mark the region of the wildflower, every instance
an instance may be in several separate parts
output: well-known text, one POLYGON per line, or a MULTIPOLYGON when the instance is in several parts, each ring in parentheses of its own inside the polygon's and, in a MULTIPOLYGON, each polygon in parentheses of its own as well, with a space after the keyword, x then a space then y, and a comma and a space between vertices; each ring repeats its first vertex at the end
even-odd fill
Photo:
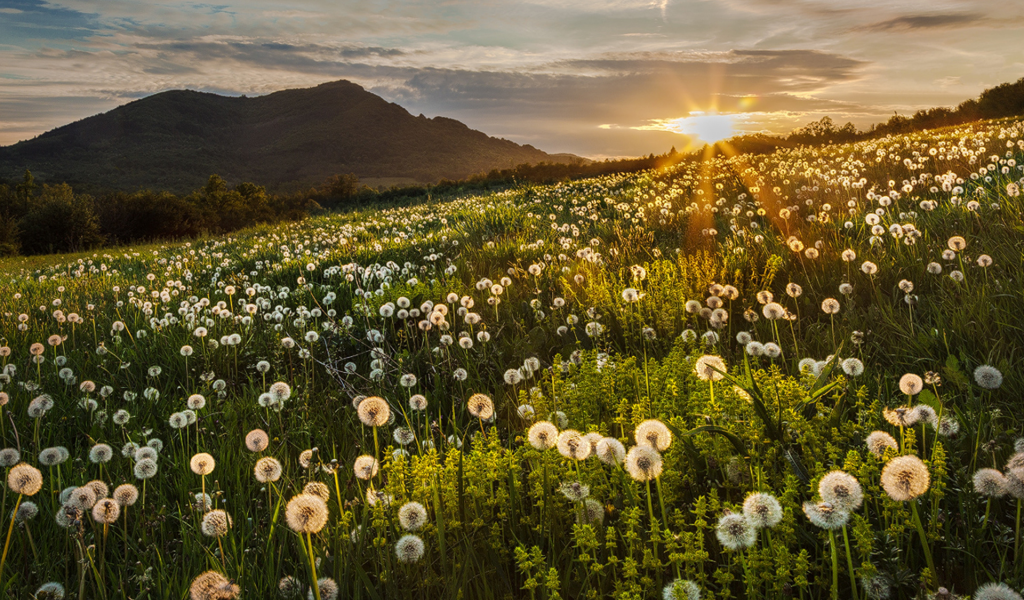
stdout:
MULTIPOLYGON (((38 461, 40 465, 49 467, 50 466, 54 466, 63 462, 64 457, 60 447, 50 447, 52 448, 47 448, 41 451, 38 456, 38 461)), ((15 459, 15 464, 18 462, 15 459)))
POLYGON ((644 296, 635 289, 633 288, 627 288, 623 290, 621 295, 623 300, 628 303, 632 303, 637 301, 644 296))
POLYGON ((202 533, 209 537, 221 537, 227 534, 228 530, 233 526, 233 522, 229 514, 225 510, 217 509, 206 512, 202 519, 201 528, 202 533))
POLYGON ((289 527, 297 533, 317 533, 326 525, 328 517, 328 507, 322 499, 316 496, 305 494, 299 494, 289 501, 286 508, 286 520, 289 527))
POLYGON ((251 452, 261 452, 267 448, 269 444, 269 437, 266 432, 260 429, 254 429, 247 434, 245 440, 245 447, 251 452))
POLYGON ((412 534, 406 534, 399 539, 395 545, 395 549, 396 555, 399 561, 405 563, 414 563, 419 561, 424 554, 425 548, 423 541, 419 536, 412 534))
POLYGON ((1007 478, 1000 471, 990 468, 982 468, 975 472, 973 479, 974 490, 981 495, 996 498, 1004 496, 1008 493, 1007 486, 1007 478))
POLYGON ((89 456, 90 461, 95 464, 109 462, 113 456, 113 450, 109 445, 100 443, 95 445, 90 449, 89 456))
MULTIPOLYGON (((332 578, 326 577, 322 577, 317 580, 317 584, 320 600, 336 600, 339 592, 339 588, 336 582, 332 578)), ((311 588, 307 593, 307 600, 315 600, 316 596, 311 588)))
POLYGON ((938 434, 947 437, 953 437, 960 431, 960 423, 953 418, 948 416, 943 416, 941 420, 939 421, 937 429, 938 434))
POLYGON ((145 459, 155 460, 159 457, 157 451, 153 448, 147 445, 137 449, 133 458, 137 461, 145 459))
POLYGON ((325 503, 329 501, 330 497, 330 492, 328 486, 320 482, 310 481, 304 487, 302 493, 312 495, 318 497, 324 501, 325 503))
POLYGON ((973 374, 976 382, 980 387, 987 389, 995 389, 1000 387, 1003 381, 1003 377, 1000 371, 990 365, 981 365, 975 369, 973 374))
POLYGON ((766 493, 751 493, 746 498, 743 505, 743 513, 748 522, 756 529, 775 527, 781 520, 783 516, 781 505, 775 497, 766 493))
POLYGON ((615 465, 622 463, 626 455, 626 451, 623 445, 619 440, 609 437, 605 437, 597 442, 594 450, 598 458, 606 464, 615 465))
POLYGON ((720 357, 712 355, 703 355, 695 362, 695 371, 699 379, 706 381, 718 381, 724 378, 724 373, 726 369, 725 363, 720 357))
POLYGON ((850 513, 839 509, 827 502, 805 502, 803 505, 803 511, 813 525, 818 527, 831 530, 838 529, 845 525, 849 519, 850 513))
POLYGON ((375 477, 378 471, 378 461, 373 456, 367 455, 362 455, 355 460, 354 465, 354 470, 356 477, 365 480, 369 480, 375 477))
POLYGON ((210 474, 214 469, 216 464, 215 461, 211 455, 207 453, 197 453, 190 459, 190 469, 196 474, 202 475, 204 476, 210 474))
POLYGON ((276 382, 269 387, 269 392, 277 401, 282 402, 287 401, 290 397, 292 392, 290 386, 284 382, 276 382))
POLYGON ((756 529, 748 522, 743 514, 732 513, 721 516, 716 529, 716 535, 719 541, 726 549, 735 551, 744 549, 753 545, 756 540, 756 529))
POLYGON ((584 498, 581 510, 578 514, 578 521, 582 524, 595 524, 599 525, 603 523, 604 516, 605 512, 602 504, 592 498, 584 498))
POLYGON ((34 598, 37 600, 63 600, 65 597, 65 590, 64 586, 56 582, 48 582, 39 587, 35 594, 34 598))
POLYGON ((584 460, 591 454, 591 445, 583 439, 582 435, 578 431, 569 429, 562 432, 558 435, 556 445, 559 451, 564 457, 577 460, 584 460))
POLYGON ((947 244, 948 248, 953 251, 960 251, 966 248, 967 243, 963 237, 959 236, 953 236, 948 239, 947 244))
POLYGON ((590 490, 589 486, 578 481, 573 482, 562 482, 559 487, 559 492, 563 494, 567 499, 573 502, 578 502, 589 496, 590 490))
POLYGON ((531 426, 527 435, 528 441, 536 450, 544 450, 552 448, 556 445, 558 436, 558 430, 553 424, 547 421, 540 421, 531 426))
POLYGON ((8 487, 15 493, 27 496, 32 496, 39 492, 42 486, 42 473, 37 469, 25 463, 20 463, 13 467, 8 472, 8 487))
POLYGON ((151 459, 144 459, 137 462, 136 463, 133 470, 134 474, 137 479, 149 479, 156 475, 158 468, 157 463, 151 459))
POLYGON ((839 312, 840 306, 839 302, 833 298, 827 298, 821 303, 821 308, 823 312, 830 315, 835 314, 839 312))
POLYGON ((907 455, 894 458, 888 462, 882 470, 881 483, 886 492, 895 501, 906 501, 913 500, 927 491, 930 483, 930 476, 926 466, 918 457, 911 455, 907 455))
POLYGON ((282 476, 282 465, 276 458, 270 457, 263 457, 257 461, 254 470, 254 476, 260 483, 275 482, 282 476))
POLYGON ((467 402, 467 408, 469 413, 473 416, 481 420, 489 420, 494 414, 494 406, 492 401, 487 395, 477 393, 471 396, 467 402))
POLYGON ((98 500, 106 497, 109 489, 106 483, 98 480, 94 480, 87 483, 83 486, 92 490, 96 499, 98 500))
POLYGON ((400 525, 406 530, 413 531, 420 529, 427 521, 427 512, 425 507, 419 502, 407 502, 399 509, 398 516, 400 525))
POLYGON ((865 593, 869 600, 888 600, 891 596, 891 585, 889 579, 883 575, 877 574, 870 577, 865 577, 861 579, 861 583, 864 589, 865 593))
POLYGON ((898 407, 892 410, 887 409, 883 409, 883 417, 892 425, 900 427, 910 427, 917 423, 920 417, 919 411, 904 407, 898 407))
POLYGON ((975 600, 1022 600, 1022 596, 1007 584, 1003 583, 994 583, 990 582, 982 585, 976 589, 972 598, 975 600))
POLYGON ((299 580, 292 576, 284 576, 279 582, 278 587, 280 595, 284 598, 289 599, 298 597, 301 593, 302 588, 302 584, 299 580))
POLYGON ((393 432, 393 438, 395 442, 403 446, 407 445, 415 440, 415 433, 407 427, 397 427, 393 432))
POLYGON ((625 467, 630 476, 636 481, 645 482, 658 478, 661 474, 663 466, 661 457, 659 453, 653 449, 647 446, 633 446, 626 455, 625 460, 625 467))
POLYGON ((836 470, 828 473, 819 482, 819 494, 824 501, 830 503, 839 510, 852 511, 860 507, 863 500, 863 493, 860 485, 856 478, 843 471, 836 470))
POLYGON ((388 422, 390 415, 390 407, 384 399, 379 397, 374 396, 367 398, 360 403, 357 410, 359 418, 364 425, 374 427, 379 427, 384 425, 388 422))
POLYGON ((696 583, 690 580, 675 579, 663 588, 662 595, 663 600, 700 600, 700 588, 696 583))
POLYGON ((422 394, 417 394, 410 397, 409 403, 411 410, 424 410, 427 406, 427 399, 422 394))
POLYGON ((647 445, 656 450, 662 452, 668 448, 671 443, 672 435, 669 429, 660 421, 652 419, 643 422, 638 425, 635 430, 635 439, 637 444, 647 445))
POLYGON ((115 501, 123 507, 133 505, 139 499, 139 491, 134 485, 128 484, 123 484, 115 488, 112 496, 115 501))
POLYGON ((210 570, 201 574, 194 579, 190 587, 190 600, 232 600, 238 597, 241 591, 239 587, 231 582, 221 574, 215 571, 210 570))
POLYGON ((864 366, 861 360, 856 358, 848 358, 842 361, 841 366, 845 374, 852 377, 860 376, 864 370, 864 366))
POLYGON ((205 407, 206 401, 205 397, 199 394, 192 394, 187 400, 187 407, 191 410, 199 410, 205 407))
POLYGON ((931 406, 924 404, 920 404, 913 407, 913 409, 917 414, 917 421, 923 421, 929 424, 934 428, 937 428, 939 424, 937 413, 931 406))

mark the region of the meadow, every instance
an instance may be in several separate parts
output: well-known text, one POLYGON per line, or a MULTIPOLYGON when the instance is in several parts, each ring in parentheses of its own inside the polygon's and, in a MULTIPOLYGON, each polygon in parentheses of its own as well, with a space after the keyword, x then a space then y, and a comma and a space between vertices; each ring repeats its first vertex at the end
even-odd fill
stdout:
POLYGON ((328 215, 206 240, 0 262, 0 464, 5 472, 0 579, 3 598, 177 599, 288 598, 557 599, 582 598, 1019 599, 1023 581, 1024 439, 1021 306, 1024 301, 1024 121, 1001 121, 760 155, 714 156, 669 168, 433 201, 409 207, 328 215))

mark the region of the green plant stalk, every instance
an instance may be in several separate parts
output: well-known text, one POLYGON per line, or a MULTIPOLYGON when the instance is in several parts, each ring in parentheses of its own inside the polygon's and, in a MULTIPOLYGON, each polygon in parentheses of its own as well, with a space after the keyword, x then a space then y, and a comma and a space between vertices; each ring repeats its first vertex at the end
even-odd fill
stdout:
POLYGON ((931 551, 923 525, 918 512, 916 499, 910 501, 914 520, 925 555, 927 564, 930 572, 931 578, 930 584, 936 585, 937 581, 937 575, 931 551))
POLYGON ((0 559, 0 576, 2 574, 8 552, 15 519, 13 515, 16 515, 22 498, 22 494, 19 494, 11 517, 11 521, 6 539, 2 556, 0 559))
POLYGON ((831 596, 832 600, 838 600, 839 596, 838 594, 839 578, 838 574, 839 570, 838 563, 838 555, 836 545, 837 546, 834 528, 829 530, 830 540, 831 557, 832 567, 832 579, 831 596))
POLYGON ((309 561, 312 578, 310 584, 315 594, 316 600, 321 600, 321 596, 320 592, 315 567, 315 561, 313 553, 311 538, 311 534, 308 530, 306 534, 308 546, 308 551, 309 561))
POLYGON ((842 528, 844 542, 846 553, 851 589, 853 600, 859 600, 859 597, 857 589, 857 583, 851 549, 846 525, 844 524, 842 528))

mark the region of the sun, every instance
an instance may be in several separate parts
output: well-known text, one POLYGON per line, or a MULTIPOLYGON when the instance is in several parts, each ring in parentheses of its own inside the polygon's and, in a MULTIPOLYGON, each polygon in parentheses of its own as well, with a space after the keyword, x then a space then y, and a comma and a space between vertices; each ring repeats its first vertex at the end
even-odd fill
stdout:
POLYGON ((672 130, 682 134, 695 137, 706 143, 711 144, 732 137, 735 132, 733 115, 724 114, 707 114, 698 111, 689 113, 691 116, 676 119, 671 122, 672 130))

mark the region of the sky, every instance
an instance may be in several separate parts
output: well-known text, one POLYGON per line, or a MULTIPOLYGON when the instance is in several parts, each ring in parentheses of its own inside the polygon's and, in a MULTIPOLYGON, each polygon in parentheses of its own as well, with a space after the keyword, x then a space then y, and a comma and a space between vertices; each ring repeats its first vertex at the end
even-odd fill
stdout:
POLYGON ((700 139, 745 132, 783 133, 824 116, 865 127, 893 115, 935 106, 953 106, 991 86, 1024 77, 1024 3, 974 0, 375 0, 221 0, 214 3, 124 0, 0 0, 0 145, 7 145, 152 94, 176 88, 249 96, 346 78, 416 114, 453 117, 476 129, 550 152, 568 152, 593 158, 645 155, 702 144, 700 139))

